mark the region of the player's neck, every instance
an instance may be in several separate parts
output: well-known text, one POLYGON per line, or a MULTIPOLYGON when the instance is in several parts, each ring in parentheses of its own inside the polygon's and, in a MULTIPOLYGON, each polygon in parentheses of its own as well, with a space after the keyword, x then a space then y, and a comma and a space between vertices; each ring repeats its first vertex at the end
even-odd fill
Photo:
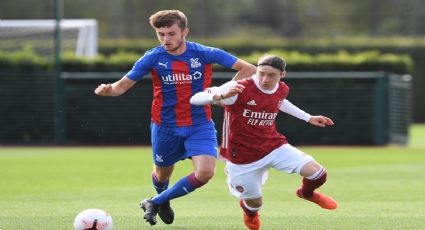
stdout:
POLYGON ((270 90, 262 88, 259 82, 258 76, 256 75, 252 76, 254 77, 254 82, 258 89, 264 93, 268 94, 272 94, 276 92, 278 88, 278 84, 277 84, 271 89, 270 90))

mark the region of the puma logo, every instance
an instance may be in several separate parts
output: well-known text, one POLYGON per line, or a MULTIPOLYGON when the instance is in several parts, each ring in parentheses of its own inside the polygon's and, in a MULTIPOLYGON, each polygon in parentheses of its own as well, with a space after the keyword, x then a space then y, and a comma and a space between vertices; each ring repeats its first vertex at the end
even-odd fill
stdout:
POLYGON ((168 62, 162 63, 159 62, 158 65, 163 66, 165 67, 163 68, 167 68, 167 66, 168 62))

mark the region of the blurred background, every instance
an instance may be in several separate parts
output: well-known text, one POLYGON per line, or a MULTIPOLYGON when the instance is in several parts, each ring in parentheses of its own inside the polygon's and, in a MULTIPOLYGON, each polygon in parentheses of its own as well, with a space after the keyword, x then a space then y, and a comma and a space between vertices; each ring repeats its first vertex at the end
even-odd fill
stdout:
MULTIPOLYGON (((268 37, 303 38, 332 37, 363 36, 393 36, 420 37, 425 35, 425 25, 421 22, 425 21, 425 2, 420 0, 365 0, 349 1, 327 0, 269 0, 265 1, 253 0, 217 0, 213 1, 201 0, 162 1, 146 0, 75 0, 71 1, 63 1, 63 18, 92 18, 97 20, 99 24, 99 38, 151 38, 155 35, 147 22, 148 17, 157 10, 168 9, 181 9, 188 17, 192 37, 201 38, 247 36, 263 34, 268 37)), ((0 10, 1 19, 54 19, 54 1, 21 0, 7 1, 1 1, 0 10)))
MULTIPOLYGON (((139 82, 135 88, 119 98, 103 98, 94 96, 93 91, 98 84, 117 80, 124 75, 145 51, 158 45, 155 34, 148 22, 148 17, 160 9, 180 9, 188 16, 190 29, 189 40, 221 48, 253 63, 264 52, 282 55, 288 63, 288 76, 285 80, 292 89, 289 99, 300 107, 313 114, 325 114, 331 116, 338 125, 324 131, 312 128, 288 116, 279 116, 278 125, 282 132, 295 144, 381 145, 392 143, 405 145, 409 138, 409 126, 425 122, 425 104, 421 101, 425 96, 425 23, 425 2, 418 0, 366 0, 348 1, 326 0, 218 0, 214 1, 198 0, 165 1, 143 0, 85 0, 59 1, 14 0, 0 2, 0 144, 149 144, 150 107, 152 98, 152 89, 149 77, 139 82)), ((233 73, 215 66, 214 84, 224 83, 233 73)), ((217 129, 221 130, 222 108, 213 108, 217 129)))

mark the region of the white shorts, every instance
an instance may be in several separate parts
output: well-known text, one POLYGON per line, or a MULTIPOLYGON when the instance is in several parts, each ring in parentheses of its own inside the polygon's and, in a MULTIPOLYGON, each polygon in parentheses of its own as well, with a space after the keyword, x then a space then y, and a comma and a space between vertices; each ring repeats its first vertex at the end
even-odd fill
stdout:
POLYGON ((227 175, 227 181, 229 188, 231 194, 241 199, 255 199, 262 196, 262 186, 268 178, 268 168, 274 168, 280 171, 285 171, 289 174, 295 173, 300 174, 301 168, 307 163, 314 160, 311 156, 305 153, 289 144, 284 144, 267 155, 263 158, 255 162, 247 164, 235 164, 229 161, 226 164, 225 170, 227 175))

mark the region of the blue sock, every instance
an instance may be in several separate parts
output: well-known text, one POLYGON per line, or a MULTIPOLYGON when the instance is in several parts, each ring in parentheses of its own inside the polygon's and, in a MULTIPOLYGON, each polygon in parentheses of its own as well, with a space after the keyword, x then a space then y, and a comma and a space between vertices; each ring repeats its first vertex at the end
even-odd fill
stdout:
POLYGON ((162 204, 172 199, 186 195, 205 184, 197 179, 194 175, 194 173, 192 173, 176 182, 173 186, 167 189, 153 198, 152 197, 152 202, 156 204, 162 204))
POLYGON ((155 173, 153 171, 152 173, 152 179, 153 185, 158 194, 159 194, 168 188, 169 182, 169 180, 168 180, 164 182, 159 182, 159 181, 155 173))

